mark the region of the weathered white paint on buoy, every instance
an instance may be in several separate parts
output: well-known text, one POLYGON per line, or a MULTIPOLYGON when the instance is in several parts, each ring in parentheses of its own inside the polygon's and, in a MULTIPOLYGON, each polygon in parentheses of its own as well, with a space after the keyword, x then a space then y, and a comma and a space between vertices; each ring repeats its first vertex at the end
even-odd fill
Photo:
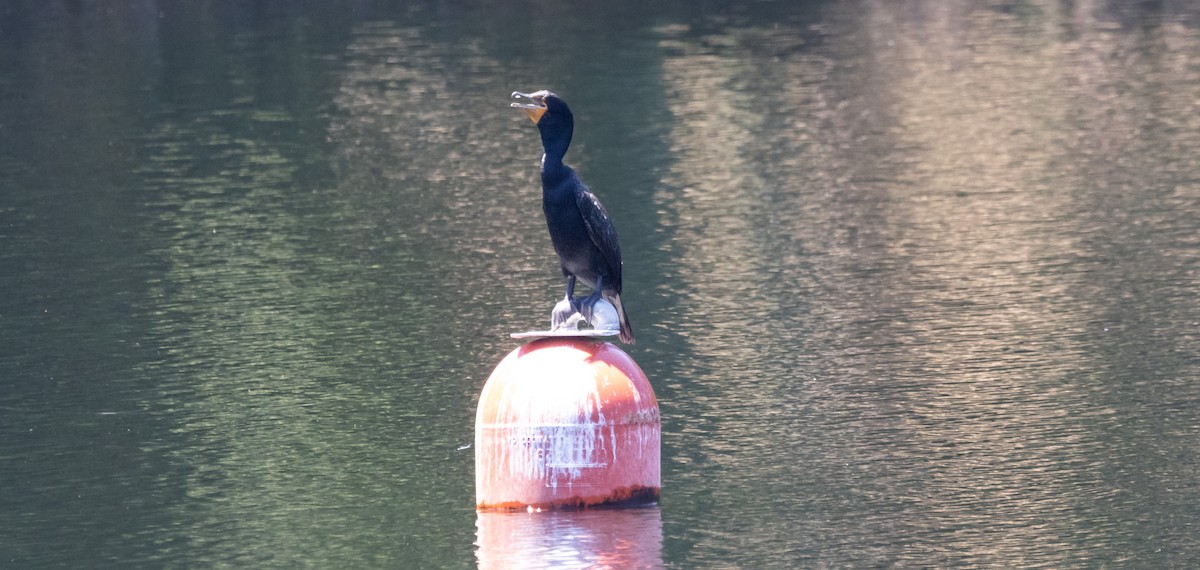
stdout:
POLYGON ((643 372, 629 356, 611 343, 583 338, 548 338, 529 343, 511 352, 493 372, 483 388, 477 412, 475 433, 476 499, 478 509, 577 508, 605 505, 642 504, 657 502, 660 489, 660 422, 657 400, 643 372))

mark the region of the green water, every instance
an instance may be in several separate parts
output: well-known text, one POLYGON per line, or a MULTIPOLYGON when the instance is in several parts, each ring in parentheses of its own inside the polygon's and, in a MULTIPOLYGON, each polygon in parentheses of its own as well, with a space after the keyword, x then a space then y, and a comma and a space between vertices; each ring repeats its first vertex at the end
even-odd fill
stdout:
POLYGON ((1197 567, 1200 557, 1200 10, 1188 3, 988 2, 641 3, 311 2, 16 0, 0 7, 0 566, 16 568, 865 567, 1197 567), (524 114, 507 108, 510 91, 553 88, 572 105, 578 126, 568 159, 602 199, 621 233, 626 301, 639 343, 627 349, 655 386, 663 418, 663 500, 657 509, 477 516, 473 508, 473 426, 476 397, 493 365, 517 345, 507 333, 543 326, 563 286, 539 210, 537 133, 524 114))

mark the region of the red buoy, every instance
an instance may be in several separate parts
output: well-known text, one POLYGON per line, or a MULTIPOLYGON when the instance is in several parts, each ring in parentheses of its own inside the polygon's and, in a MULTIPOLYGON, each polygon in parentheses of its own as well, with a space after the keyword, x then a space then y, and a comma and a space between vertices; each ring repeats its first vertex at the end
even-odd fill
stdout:
POLYGON ((478 509, 541 509, 656 503, 660 490, 660 420, 656 397, 644 373, 628 355, 609 342, 570 337, 535 340, 509 353, 496 368, 484 386, 477 411, 475 435, 476 499, 478 509))

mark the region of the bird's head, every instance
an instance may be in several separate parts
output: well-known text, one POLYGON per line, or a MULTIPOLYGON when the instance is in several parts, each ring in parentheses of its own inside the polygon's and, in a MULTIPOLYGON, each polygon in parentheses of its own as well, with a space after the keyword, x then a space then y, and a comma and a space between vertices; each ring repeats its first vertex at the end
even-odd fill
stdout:
POLYGON ((550 124, 559 123, 569 123, 572 118, 571 111, 565 102, 554 93, 547 90, 541 90, 531 93, 513 92, 511 96, 513 100, 510 107, 524 109, 533 121, 540 127, 546 123, 550 124))
POLYGON ((511 96, 513 100, 511 107, 524 109, 538 127, 545 153, 543 165, 560 163, 568 148, 572 137, 573 127, 573 116, 567 104, 555 94, 544 89, 533 93, 514 92, 511 96))

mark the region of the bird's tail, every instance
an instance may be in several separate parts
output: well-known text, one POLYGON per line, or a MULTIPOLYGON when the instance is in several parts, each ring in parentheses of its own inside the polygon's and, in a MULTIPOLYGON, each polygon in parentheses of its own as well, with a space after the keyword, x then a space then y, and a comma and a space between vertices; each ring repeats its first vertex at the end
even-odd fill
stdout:
POLYGON ((619 337, 621 341, 627 344, 634 344, 635 340, 631 325, 621 302, 619 294, 613 294, 608 299, 616 308, 619 318, 620 330, 619 337))

